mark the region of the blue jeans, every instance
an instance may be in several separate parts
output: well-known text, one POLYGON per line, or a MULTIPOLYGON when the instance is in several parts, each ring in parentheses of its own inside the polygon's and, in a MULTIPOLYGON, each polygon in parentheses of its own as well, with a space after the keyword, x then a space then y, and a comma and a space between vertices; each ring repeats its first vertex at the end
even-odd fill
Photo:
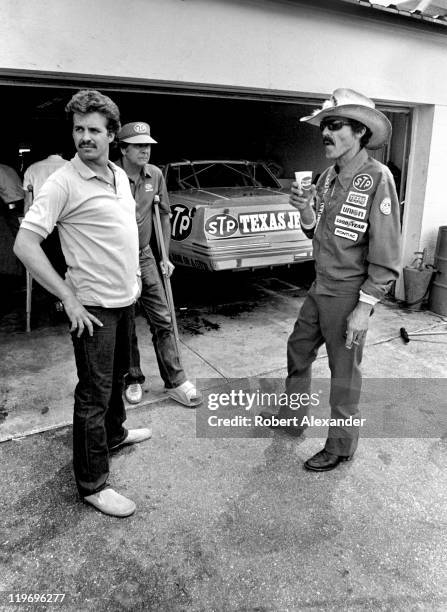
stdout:
POLYGON ((73 425, 73 458, 75 478, 79 492, 82 497, 95 493, 106 487, 109 470, 109 448, 121 442, 127 436, 127 431, 123 426, 126 416, 122 396, 124 384, 124 377, 129 365, 129 344, 128 340, 133 317, 134 305, 114 309, 86 306, 87 310, 103 323, 103 328, 95 325, 93 337, 85 330, 79 339, 73 331, 72 336, 78 379, 74 395, 75 399, 73 425))
MULTIPOLYGON (((174 388, 186 382, 186 376, 181 366, 178 352, 176 346, 172 321, 164 289, 153 254, 149 246, 140 252, 140 263, 142 286, 142 291, 139 302, 146 320, 150 328, 160 374, 166 388, 174 388)), ((131 348, 130 365, 126 379, 126 385, 144 382, 145 378, 140 368, 140 356, 134 322, 130 332, 129 340, 131 348)))

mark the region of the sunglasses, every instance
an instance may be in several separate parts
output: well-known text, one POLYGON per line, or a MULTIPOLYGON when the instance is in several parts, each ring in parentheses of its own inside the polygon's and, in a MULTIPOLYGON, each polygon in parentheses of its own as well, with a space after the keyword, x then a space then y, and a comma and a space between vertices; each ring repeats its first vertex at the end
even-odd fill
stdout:
POLYGON ((339 131, 343 126, 352 125, 349 121, 341 119, 329 119, 325 120, 322 120, 319 127, 320 127, 320 131, 323 132, 325 128, 327 128, 332 132, 339 131))

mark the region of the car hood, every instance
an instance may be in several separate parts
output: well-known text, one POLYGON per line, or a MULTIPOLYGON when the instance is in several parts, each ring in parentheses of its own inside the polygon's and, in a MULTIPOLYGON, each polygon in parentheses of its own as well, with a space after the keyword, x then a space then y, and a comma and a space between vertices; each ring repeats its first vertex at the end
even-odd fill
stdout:
POLYGON ((222 188, 202 189, 194 189, 183 191, 169 192, 170 200, 179 202, 183 201, 197 206, 201 204, 203 205, 242 206, 249 204, 251 199, 255 199, 257 204, 273 204, 277 205, 280 203, 284 204, 288 202, 289 195, 269 188, 258 188, 254 187, 248 188, 230 188, 220 187, 222 188))

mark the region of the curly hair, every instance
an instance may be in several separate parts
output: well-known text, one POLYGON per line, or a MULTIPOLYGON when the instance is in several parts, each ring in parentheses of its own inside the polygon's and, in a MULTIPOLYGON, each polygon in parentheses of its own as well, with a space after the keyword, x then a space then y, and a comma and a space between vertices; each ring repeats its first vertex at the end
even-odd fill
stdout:
POLYGON ((119 131, 121 127, 119 110, 116 104, 107 96, 95 90, 89 89, 84 89, 75 93, 64 109, 67 114, 75 113, 86 114, 96 112, 102 114, 107 120, 107 128, 109 132, 115 134, 119 131))

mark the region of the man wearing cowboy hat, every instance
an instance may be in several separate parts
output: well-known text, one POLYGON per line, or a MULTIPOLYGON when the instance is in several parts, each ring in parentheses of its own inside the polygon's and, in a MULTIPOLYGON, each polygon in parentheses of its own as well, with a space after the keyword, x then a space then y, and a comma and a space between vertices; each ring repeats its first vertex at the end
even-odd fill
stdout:
MULTIPOLYGON (((121 158, 115 163, 125 170, 129 180, 131 191, 136 203, 136 214, 139 237, 139 256, 142 285, 140 303, 144 315, 150 327, 160 374, 164 382, 167 394, 176 401, 188 407, 194 407, 202 402, 202 396, 193 383, 188 380, 180 362, 180 357, 177 351, 171 315, 155 259, 150 246, 153 222, 153 204, 155 195, 159 195, 160 205, 160 215, 164 241, 168 252, 171 231, 169 199, 164 178, 161 171, 157 166, 149 164, 151 145, 157 142, 150 136, 150 126, 144 122, 133 122, 124 124, 118 134, 121 158)), ((140 357, 134 323, 130 340, 131 350, 129 371, 126 377, 125 396, 128 402, 135 404, 142 400, 142 384, 145 379, 140 366, 140 357)), ((169 262, 168 276, 172 273, 174 266, 169 262)))
MULTIPOLYGON (((305 191, 294 182, 289 202, 300 211, 302 229, 313 241, 316 278, 307 296, 288 342, 288 374, 285 387, 288 394, 309 392, 311 377, 311 366, 316 357, 318 348, 325 342, 331 371, 331 389, 330 393, 331 419, 337 419, 336 426, 330 426, 324 449, 305 462, 305 468, 315 471, 327 471, 352 458, 358 443, 359 427, 347 424, 359 417, 358 405, 361 387, 360 365, 370 316, 376 303, 386 294, 391 282, 398 277, 400 266, 400 231, 399 204, 393 178, 388 168, 368 155, 366 148, 377 149, 383 146, 391 136, 391 124, 384 114, 377 110, 372 100, 352 90, 337 89, 323 107, 300 120, 320 128, 326 157, 334 163, 322 173, 316 185, 305 191)), ((300 436, 306 424, 304 408, 299 415, 287 409, 280 411, 280 416, 298 416, 299 427, 286 427, 289 433, 300 436)))

